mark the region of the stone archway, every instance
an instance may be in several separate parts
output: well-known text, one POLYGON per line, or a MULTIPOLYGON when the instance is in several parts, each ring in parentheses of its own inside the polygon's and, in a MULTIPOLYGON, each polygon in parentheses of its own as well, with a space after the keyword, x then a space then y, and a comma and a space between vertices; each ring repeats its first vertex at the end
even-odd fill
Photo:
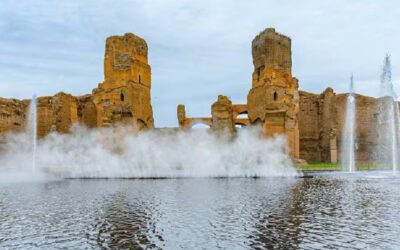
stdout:
POLYGON ((201 128, 211 128, 211 123, 208 121, 201 119, 196 119, 191 121, 188 127, 192 129, 201 128))

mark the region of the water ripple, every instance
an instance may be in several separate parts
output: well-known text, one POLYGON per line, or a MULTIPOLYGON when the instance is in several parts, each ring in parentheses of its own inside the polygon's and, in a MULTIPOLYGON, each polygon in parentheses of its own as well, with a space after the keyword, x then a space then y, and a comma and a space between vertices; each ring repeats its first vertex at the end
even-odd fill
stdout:
POLYGON ((273 178, 249 179, 244 178, 226 179, 177 179, 155 180, 68 180, 36 183, 8 184, 0 184, 0 249, 367 249, 398 249, 400 245, 400 179, 392 178, 370 178, 366 176, 358 176, 351 178, 333 175, 326 175, 307 179, 273 178))

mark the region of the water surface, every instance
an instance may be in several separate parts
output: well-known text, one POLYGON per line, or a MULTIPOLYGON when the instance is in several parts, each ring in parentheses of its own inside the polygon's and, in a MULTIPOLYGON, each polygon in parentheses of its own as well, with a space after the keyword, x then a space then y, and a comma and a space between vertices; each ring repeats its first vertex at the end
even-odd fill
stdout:
POLYGON ((398 249, 400 245, 400 179, 377 173, 352 175, 322 175, 311 178, 234 178, 228 179, 206 178, 142 180, 119 180, 115 179, 95 180, 64 180, 0 184, 0 249, 55 249, 59 248, 76 249, 236 249, 336 249, 340 248, 363 249, 398 249))

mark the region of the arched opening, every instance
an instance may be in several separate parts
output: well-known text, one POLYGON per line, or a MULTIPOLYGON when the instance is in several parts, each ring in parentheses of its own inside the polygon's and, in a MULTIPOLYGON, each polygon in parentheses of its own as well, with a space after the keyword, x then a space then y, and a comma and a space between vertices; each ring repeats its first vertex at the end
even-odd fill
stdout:
POLYGON ((141 75, 139 75, 138 78, 139 83, 141 83, 141 75))
POLYGON ((273 96, 274 101, 277 101, 278 97, 278 95, 276 91, 275 93, 274 91, 273 96))
POLYGON ((209 129, 210 127, 211 126, 207 123, 201 120, 195 120, 197 121, 193 121, 190 125, 189 127, 193 129, 209 129))
POLYGON ((235 117, 238 119, 248 119, 248 113, 249 112, 245 111, 240 113, 235 117))
POLYGON ((237 122, 236 124, 235 122, 235 127, 237 128, 241 128, 246 127, 246 124, 237 122))
POLYGON ((124 94, 122 92, 120 95, 120 99, 123 103, 124 99, 124 94))

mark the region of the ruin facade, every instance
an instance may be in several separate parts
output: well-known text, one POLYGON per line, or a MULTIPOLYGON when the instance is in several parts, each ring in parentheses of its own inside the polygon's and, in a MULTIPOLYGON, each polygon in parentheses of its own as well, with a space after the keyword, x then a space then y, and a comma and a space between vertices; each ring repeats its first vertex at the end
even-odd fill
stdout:
POLYGON ((148 48, 145 40, 131 33, 128 33, 123 36, 112 36, 106 39, 106 43, 104 61, 104 82, 100 83, 93 91, 93 101, 96 107, 97 113, 97 126, 109 126, 116 123, 131 124, 135 129, 140 130, 144 128, 151 128, 154 126, 150 94, 151 84, 151 69, 148 63, 147 54, 148 56, 148 48))
POLYGON ((291 68, 292 64, 291 55, 291 39, 278 33, 272 28, 268 28, 255 37, 252 43, 252 53, 254 70, 252 76, 252 85, 247 97, 248 107, 248 116, 251 124, 260 124, 264 135, 268 136, 272 136, 276 134, 284 134, 287 139, 290 155, 295 158, 299 158, 299 138, 298 115, 299 105, 298 84, 298 80, 292 76, 291 68))
POLYGON ((236 131, 236 127, 240 127, 250 125, 249 119, 237 117, 242 114, 247 114, 247 104, 233 104, 228 97, 223 95, 219 95, 216 100, 211 106, 211 117, 188 117, 186 114, 186 110, 185 105, 181 104, 177 105, 177 112, 178 124, 180 129, 189 129, 193 126, 197 124, 204 124, 208 126, 211 130, 223 133, 227 133, 231 134, 236 131))
MULTIPOLYGON (((154 127, 150 93, 151 85, 151 69, 147 61, 148 49, 146 41, 130 32, 122 36, 112 36, 106 39, 104 62, 104 81, 97 86, 90 95, 76 96, 61 92, 51 96, 37 97, 37 132, 39 137, 43 137, 49 133, 55 131, 66 134, 74 124, 80 123, 90 128, 110 126, 121 124, 127 124, 137 131, 154 127)), ((21 130, 27 122, 29 100, 21 100, 0 98, 0 132, 15 131, 21 130)))
MULTIPOLYGON (((343 129, 345 121, 347 93, 337 94, 330 88, 327 88, 323 93, 317 94, 300 91, 300 106, 299 117, 300 139, 300 158, 310 161, 329 162, 335 162, 340 159, 343 137, 343 129)), ((356 130, 356 142, 355 157, 358 162, 367 162, 373 160, 378 142, 377 126, 378 122, 379 104, 383 98, 377 98, 355 94, 356 130)))
MULTIPOLYGON (((261 125, 264 136, 272 136, 276 134, 284 134, 287 140, 289 152, 293 158, 298 158, 316 162, 336 162, 340 159, 342 140, 342 129, 344 124, 347 94, 336 94, 332 88, 328 88, 320 94, 311 93, 298 90, 298 80, 292 76, 291 39, 277 32, 271 28, 267 28, 254 38, 252 45, 252 52, 254 69, 252 75, 252 85, 247 97, 247 104, 232 104, 233 110, 233 123, 244 126, 251 125, 261 125), (237 118, 239 114, 248 114, 248 118, 237 118)), ((379 99, 356 94, 356 145, 356 161, 372 161, 378 139, 376 131, 379 99)), ((212 127, 212 117, 186 117, 185 106, 179 104, 178 109, 179 128, 188 128, 199 122, 205 123, 212 127)), ((224 126, 231 127, 230 122, 224 126)))
POLYGON ((324 92, 319 95, 310 93, 303 91, 299 91, 300 99, 299 120, 300 158, 308 160, 317 161, 336 162, 338 153, 337 146, 337 132, 338 124, 337 120, 336 95, 331 88, 327 88, 324 92))
POLYGON ((14 99, 0 98, 0 135, 1 135, 9 131, 18 131, 22 129, 26 121, 26 115, 29 103, 29 100, 20 100, 14 99))
MULTIPOLYGON (((252 76, 252 85, 247 97, 247 104, 228 104, 225 106, 231 106, 233 111, 228 113, 234 113, 232 122, 221 123, 218 127, 222 130, 228 131, 232 130, 232 124, 244 126, 249 125, 258 125, 262 127, 262 131, 265 136, 273 136, 279 134, 284 134, 287 140, 289 153, 294 158, 299 158, 299 130, 298 117, 299 105, 298 80, 292 76, 291 67, 291 39, 278 33, 272 28, 267 28, 254 38, 252 45, 252 53, 254 70, 252 76), (249 118, 237 118, 241 114, 247 114, 249 118)), ((193 124, 197 121, 202 121, 208 124, 212 128, 216 127, 214 115, 212 112, 212 118, 202 117, 194 117, 183 119, 179 117, 180 110, 185 110, 184 106, 178 105, 178 120, 181 127, 187 127, 193 124)))
MULTIPOLYGON (((283 134, 287 138, 288 151, 293 158, 300 158, 309 161, 336 162, 340 157, 341 146, 347 94, 337 94, 329 87, 321 95, 298 90, 298 80, 292 76, 291 38, 278 33, 272 28, 268 28, 257 35, 252 42, 253 71, 250 89, 247 96, 247 103, 233 103, 228 97, 220 95, 210 107, 210 116, 204 117, 187 116, 185 106, 181 104, 177 106, 178 129, 190 129, 194 124, 201 123, 208 125, 213 132, 233 134, 241 127, 251 125, 260 126, 265 137, 283 134), (244 113, 248 117, 241 117, 244 113)), ((155 127, 151 103, 151 69, 148 63, 148 48, 145 40, 131 33, 120 36, 112 36, 106 39, 104 61, 104 79, 89 95, 75 96, 61 92, 53 96, 37 97, 37 126, 38 136, 42 137, 53 131, 67 133, 74 124, 83 124, 89 128, 114 126, 118 124, 125 124, 138 131, 155 127)), ((371 161, 378 138, 375 128, 379 111, 379 99, 356 94, 356 161, 371 161)), ((27 121, 29 100, 23 100, 0 98, 0 142, 6 132, 23 130, 27 121)))

